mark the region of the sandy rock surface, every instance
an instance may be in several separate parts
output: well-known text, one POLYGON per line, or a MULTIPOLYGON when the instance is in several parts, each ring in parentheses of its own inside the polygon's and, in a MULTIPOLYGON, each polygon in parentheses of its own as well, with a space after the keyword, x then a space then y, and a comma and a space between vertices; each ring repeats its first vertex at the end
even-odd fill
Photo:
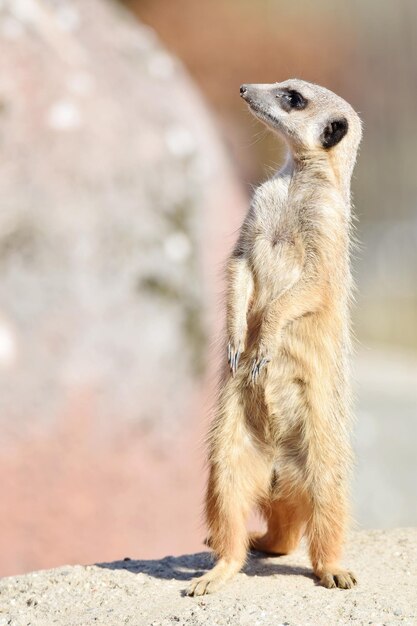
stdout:
POLYGON ((149 626, 190 625, 294 626, 298 625, 329 626, 336 624, 375 625, 417 625, 417 598, 416 591, 417 569, 417 529, 399 529, 388 531, 368 531, 354 534, 348 543, 346 561, 359 577, 359 586, 351 591, 328 590, 318 586, 313 578, 304 547, 289 557, 266 558, 258 554, 252 555, 243 573, 217 594, 198 598, 186 597, 183 592, 190 578, 210 567, 210 557, 207 552, 152 561, 127 560, 93 565, 66 567, 3 579, 0 583, 0 626, 43 625, 87 626, 91 624, 149 626))

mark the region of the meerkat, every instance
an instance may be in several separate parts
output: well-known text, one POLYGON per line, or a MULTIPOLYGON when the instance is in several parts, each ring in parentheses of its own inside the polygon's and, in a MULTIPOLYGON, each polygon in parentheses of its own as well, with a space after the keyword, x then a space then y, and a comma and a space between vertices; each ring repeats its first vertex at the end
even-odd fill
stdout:
POLYGON ((351 401, 349 386, 349 357, 351 349, 349 310, 352 288, 350 265, 351 229, 350 182, 362 133, 360 118, 346 101, 321 86, 294 79, 282 83, 241 85, 240 92, 253 114, 284 139, 289 152, 281 171, 257 188, 227 266, 226 345, 227 352, 222 369, 216 414, 208 436, 209 474, 205 506, 209 544, 218 560, 213 569, 192 581, 187 594, 197 596, 215 591, 242 568, 249 548, 273 555, 288 554, 296 548, 302 536, 306 535, 314 573, 324 587, 349 589, 357 583, 354 574, 341 568, 339 563, 348 516, 348 489, 352 458, 350 443, 351 401), (257 508, 266 519, 267 529, 265 533, 247 533, 246 522, 251 509, 257 508))

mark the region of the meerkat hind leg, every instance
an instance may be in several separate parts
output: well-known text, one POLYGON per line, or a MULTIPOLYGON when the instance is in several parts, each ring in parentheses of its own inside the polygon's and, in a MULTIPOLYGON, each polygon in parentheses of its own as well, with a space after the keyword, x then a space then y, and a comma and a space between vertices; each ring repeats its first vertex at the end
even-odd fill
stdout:
POLYGON ((309 550, 314 572, 320 580, 320 584, 327 588, 333 588, 350 589, 357 584, 356 576, 350 571, 342 569, 339 565, 340 556, 344 533, 345 517, 343 498, 337 502, 334 497, 326 512, 319 510, 314 510, 308 521, 307 531, 309 538, 309 550))
POLYGON ((206 499, 206 515, 209 532, 209 543, 218 560, 214 568, 199 578, 192 580, 187 591, 188 595, 201 595, 215 591, 241 569, 246 559, 248 543, 248 537, 246 524, 249 513, 256 503, 266 496, 271 476, 272 462, 254 441, 251 434, 244 425, 244 408, 234 397, 230 397, 225 418, 219 427, 220 431, 217 435, 211 460, 206 499))
POLYGON ((258 496, 262 497, 268 484, 270 472, 263 460, 251 454, 242 456, 240 466, 233 471, 234 476, 230 474, 231 466, 220 471, 223 476, 219 476, 219 467, 212 466, 209 479, 206 507, 209 529, 209 538, 207 542, 213 550, 218 559, 213 569, 202 576, 192 580, 187 590, 187 594, 194 596, 207 594, 215 591, 240 571, 246 560, 248 541, 246 522, 250 511, 255 504, 258 496), (250 474, 246 480, 242 474, 250 474))

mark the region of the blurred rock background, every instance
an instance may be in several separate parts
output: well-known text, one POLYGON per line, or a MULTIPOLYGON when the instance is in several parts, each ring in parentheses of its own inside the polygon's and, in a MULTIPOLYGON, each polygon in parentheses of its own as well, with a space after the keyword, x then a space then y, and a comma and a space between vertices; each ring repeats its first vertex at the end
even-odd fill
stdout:
POLYGON ((417 379, 417 190, 415 146, 417 140, 415 71, 417 7, 412 0, 400 3, 331 1, 213 0, 208 4, 187 0, 126 0, 123 4, 108 0, 0 0, 0 142, 3 166, 0 171, 0 402, 2 498, 0 502, 1 575, 61 564, 116 559, 127 555, 145 558, 198 550, 203 536, 199 515, 204 481, 202 440, 210 412, 216 358, 215 341, 222 327, 222 266, 249 200, 251 189, 279 164, 282 147, 249 114, 237 94, 240 82, 271 82, 295 76, 322 83, 349 99, 364 119, 365 137, 353 184, 360 244, 354 261, 358 290, 355 314, 358 354, 355 368, 358 422, 356 436, 358 462, 354 492, 356 518, 362 526, 416 525, 417 379))

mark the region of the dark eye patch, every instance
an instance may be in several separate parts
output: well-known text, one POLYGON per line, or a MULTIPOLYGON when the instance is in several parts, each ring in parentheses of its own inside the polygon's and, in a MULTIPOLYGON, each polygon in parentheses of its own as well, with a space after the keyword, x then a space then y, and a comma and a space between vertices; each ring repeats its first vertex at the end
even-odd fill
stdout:
POLYGON ((281 92, 277 96, 281 101, 282 108, 288 112, 292 110, 301 110, 305 109, 308 103, 308 100, 302 96, 302 94, 295 90, 286 90, 281 92))

